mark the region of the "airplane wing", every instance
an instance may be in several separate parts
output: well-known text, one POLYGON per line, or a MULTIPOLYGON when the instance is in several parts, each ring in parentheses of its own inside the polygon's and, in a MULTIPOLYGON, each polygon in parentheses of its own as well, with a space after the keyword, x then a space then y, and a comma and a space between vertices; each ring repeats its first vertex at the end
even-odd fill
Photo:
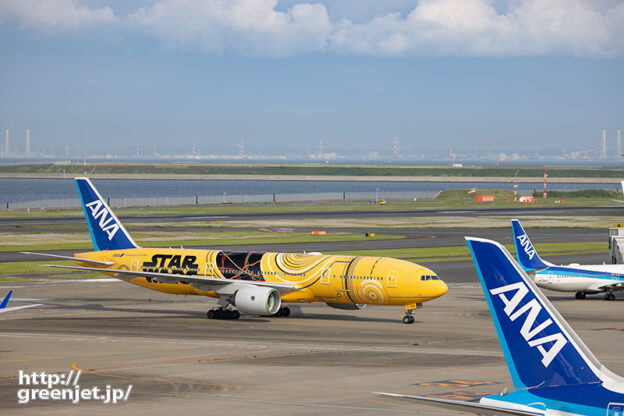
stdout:
POLYGON ((66 260, 71 260, 76 261, 93 264, 97 265, 108 266, 115 264, 114 262, 102 261, 76 257, 59 255, 45 253, 27 252, 21 252, 19 253, 24 254, 42 256, 56 258, 66 260))
POLYGON ((481 404, 476 402, 469 402, 445 399, 421 396, 406 395, 387 393, 375 393, 381 396, 389 398, 421 403, 429 406, 442 408, 461 412, 470 413, 487 416, 508 415, 513 416, 543 416, 544 412, 533 412, 516 409, 510 409, 481 404))
POLYGON ((299 290, 299 287, 291 284, 257 281, 229 279, 195 275, 174 274, 116 269, 93 267, 69 266, 46 264, 45 267, 52 267, 88 271, 94 271, 114 274, 117 277, 125 277, 129 278, 140 277, 147 277, 163 283, 183 283, 190 284, 201 290, 210 290, 215 291, 221 294, 232 294, 242 286, 258 286, 269 287, 275 289, 282 294, 299 290))
POLYGON ((598 291, 599 290, 605 291, 610 288, 611 289, 620 290, 624 290, 624 283, 612 283, 614 284, 603 285, 598 287, 598 291))

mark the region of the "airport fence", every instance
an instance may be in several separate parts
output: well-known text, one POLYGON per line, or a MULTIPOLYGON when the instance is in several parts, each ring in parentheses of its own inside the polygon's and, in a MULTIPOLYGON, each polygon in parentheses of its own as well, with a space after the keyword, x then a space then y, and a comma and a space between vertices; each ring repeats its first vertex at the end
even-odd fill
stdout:
MULTIPOLYGON (((440 191, 402 191, 384 192, 378 191, 376 192, 343 192, 271 194, 229 194, 201 196, 165 197, 115 197, 107 198, 107 202, 112 208, 127 207, 152 207, 198 205, 235 204, 285 202, 342 201, 350 201, 411 200, 427 199, 434 198, 440 191)), ((77 198, 65 198, 63 199, 50 199, 27 201, 8 201, 1 204, 0 209, 7 210, 31 209, 36 210, 75 208, 81 208, 81 201, 77 198)))

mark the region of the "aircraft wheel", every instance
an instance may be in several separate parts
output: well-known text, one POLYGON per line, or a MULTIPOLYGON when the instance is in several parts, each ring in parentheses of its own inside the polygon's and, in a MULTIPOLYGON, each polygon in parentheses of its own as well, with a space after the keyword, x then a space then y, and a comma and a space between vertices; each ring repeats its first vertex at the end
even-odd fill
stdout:
POLYGON ((214 319, 223 319, 224 317, 224 311, 220 309, 216 309, 218 310, 214 310, 214 319))
POLYGON ((272 316, 279 317, 288 317, 290 314, 290 309, 287 307, 282 307, 272 316))
POLYGON ((214 310, 209 310, 207 313, 207 317, 208 319, 212 319, 216 318, 214 316, 214 310))
POLYGON ((238 310, 234 310, 233 312, 232 310, 232 319, 234 319, 235 320, 240 318, 240 312, 238 310))
POLYGON ((577 292, 575 296, 576 299, 585 299, 586 297, 586 296, 585 292, 577 292))
POLYGON ((615 295, 612 293, 606 293, 604 296, 604 300, 615 300, 615 295))
POLYGON ((410 315, 406 315, 405 317, 404 315, 403 322, 405 324, 413 324, 415 319, 414 318, 414 317, 410 315))

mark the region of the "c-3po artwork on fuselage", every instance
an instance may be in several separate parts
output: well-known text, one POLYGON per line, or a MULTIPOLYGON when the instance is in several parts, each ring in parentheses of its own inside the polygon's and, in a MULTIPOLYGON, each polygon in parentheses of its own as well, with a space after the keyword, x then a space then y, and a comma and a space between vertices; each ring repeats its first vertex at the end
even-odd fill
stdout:
POLYGON ((139 248, 87 177, 76 180, 95 251, 84 253, 76 253, 74 257, 42 254, 51 257, 74 260, 79 266, 50 265, 56 267, 103 272, 124 281, 162 292, 173 294, 211 296, 219 299, 217 308, 209 311, 207 317, 217 319, 238 319, 240 314, 288 316, 291 311, 281 303, 325 302, 329 306, 340 309, 359 309, 368 304, 405 306, 404 323, 414 323, 413 312, 424 302, 432 300, 447 292, 447 286, 431 270, 413 263, 392 258, 334 255, 281 253, 232 252, 216 250, 139 248), (229 309, 230 304, 237 309, 229 309))

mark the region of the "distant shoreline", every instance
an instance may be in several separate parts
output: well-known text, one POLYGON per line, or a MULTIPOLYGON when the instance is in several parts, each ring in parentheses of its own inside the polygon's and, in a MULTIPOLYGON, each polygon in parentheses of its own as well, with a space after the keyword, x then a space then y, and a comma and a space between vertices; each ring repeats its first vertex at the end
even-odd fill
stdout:
MULTIPOLYGON (((260 181, 343 181, 366 182, 454 182, 471 183, 488 182, 511 183, 512 179, 507 177, 485 176, 481 177, 477 176, 360 176, 334 175, 254 175, 198 174, 147 174, 130 173, 126 174, 104 173, 93 173, 84 175, 92 179, 121 179, 144 180, 215 180, 260 181)), ((81 174, 37 173, 0 173, 0 179, 71 179, 81 174)), ((622 179, 618 178, 565 177, 561 178, 549 177, 547 183, 583 183, 620 184, 622 179)), ((539 177, 519 177, 514 180, 519 183, 543 183, 543 176, 539 177)))

